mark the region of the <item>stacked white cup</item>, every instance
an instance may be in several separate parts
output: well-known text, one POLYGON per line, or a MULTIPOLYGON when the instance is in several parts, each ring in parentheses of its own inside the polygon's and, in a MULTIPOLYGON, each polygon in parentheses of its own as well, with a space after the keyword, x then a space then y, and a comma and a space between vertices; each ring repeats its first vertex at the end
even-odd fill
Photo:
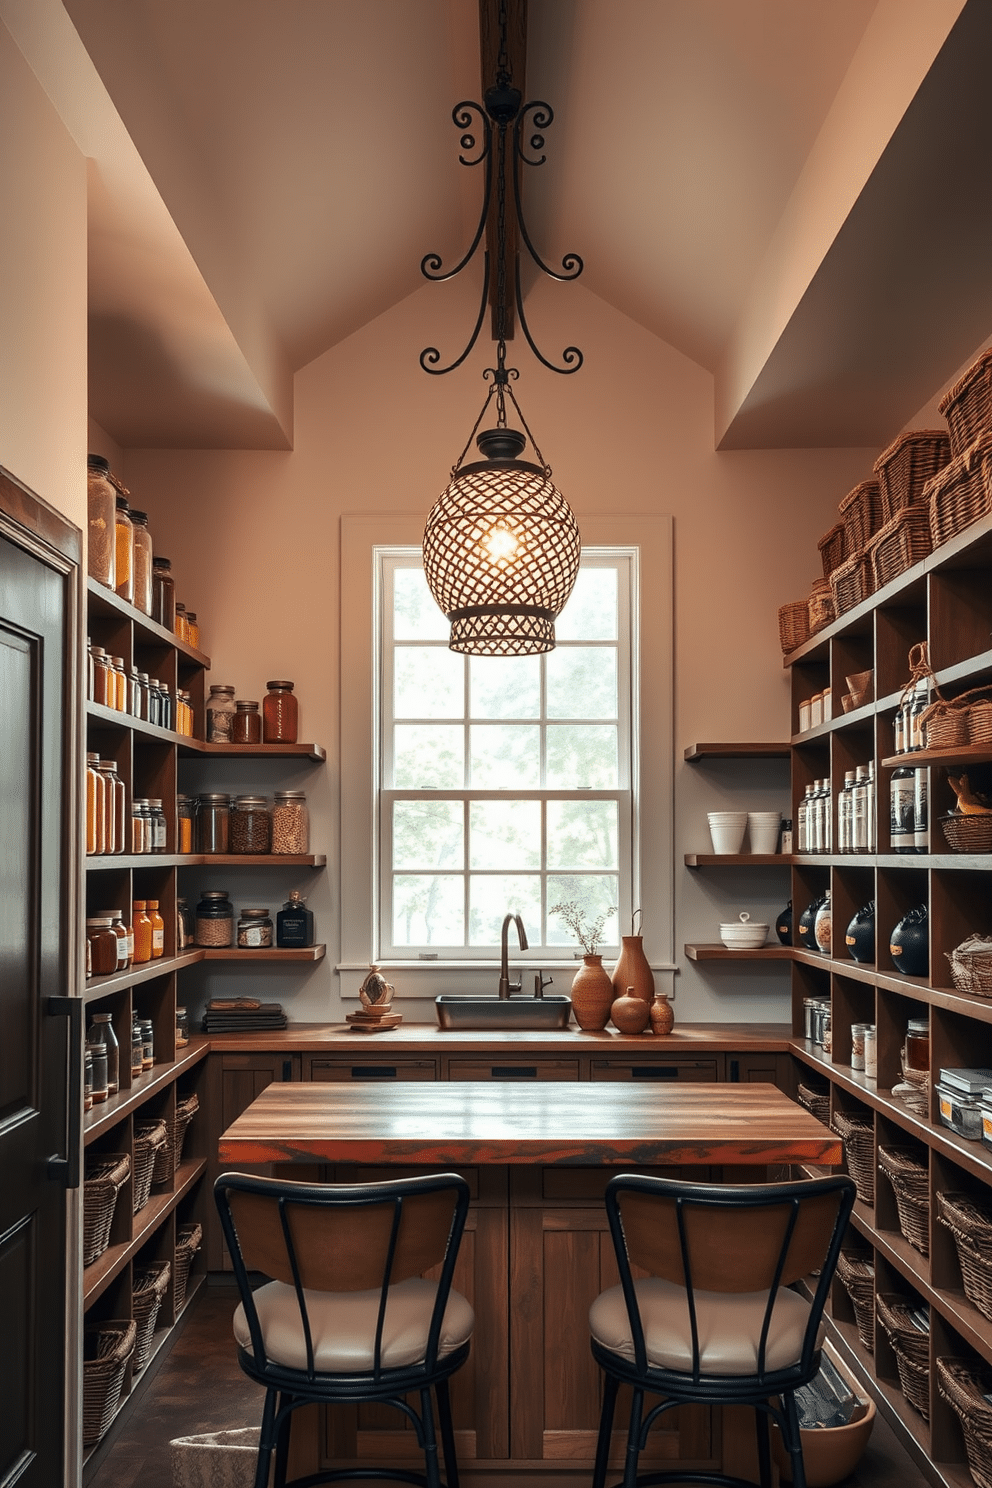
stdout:
POLYGON ((781 811, 753 811, 747 813, 751 854, 777 854, 781 821, 781 811))
POLYGON ((714 811, 707 814, 714 855, 735 855, 741 852, 744 836, 748 823, 748 812, 714 811))

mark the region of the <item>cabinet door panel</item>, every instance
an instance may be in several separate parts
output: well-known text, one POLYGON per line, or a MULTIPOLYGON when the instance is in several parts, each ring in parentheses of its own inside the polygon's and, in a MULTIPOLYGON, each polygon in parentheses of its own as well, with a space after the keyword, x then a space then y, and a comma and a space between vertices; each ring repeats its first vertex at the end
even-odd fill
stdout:
POLYGON ((449 1059, 448 1070, 448 1079, 452 1081, 570 1081, 579 1079, 579 1064, 577 1059, 548 1059, 456 1058, 449 1059))
POLYGON ((667 1058, 662 1057, 647 1059, 594 1059, 591 1063, 591 1076, 592 1080, 617 1081, 629 1081, 665 1083, 683 1082, 698 1083, 716 1081, 719 1077, 717 1059, 688 1060, 675 1056, 667 1058))
MULTIPOLYGON (((219 1112, 218 1136, 243 1112, 270 1083, 299 1079, 299 1055, 264 1054, 226 1054, 210 1056, 210 1073, 211 1100, 219 1112)), ((206 1244, 208 1269, 231 1269, 230 1260, 222 1239, 219 1220, 211 1205, 208 1217, 206 1244)), ((273 1173, 272 1165, 246 1165, 241 1170, 267 1176, 273 1173)), ((210 1161, 209 1176, 211 1184, 222 1169, 215 1155, 210 1161)), ((299 1171, 293 1175, 302 1179, 304 1175, 299 1171)))
POLYGON ((304 1078, 316 1082, 436 1081, 437 1077, 437 1062, 433 1059, 392 1059, 387 1055, 378 1061, 370 1058, 342 1059, 311 1059, 304 1061, 304 1078))

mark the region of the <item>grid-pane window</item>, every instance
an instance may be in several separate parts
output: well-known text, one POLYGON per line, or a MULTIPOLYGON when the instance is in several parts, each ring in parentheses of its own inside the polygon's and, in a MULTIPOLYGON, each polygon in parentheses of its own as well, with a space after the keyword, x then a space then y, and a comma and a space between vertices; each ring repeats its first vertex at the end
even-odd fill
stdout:
POLYGON ((522 915, 533 957, 572 956, 574 938, 551 907, 562 900, 577 901, 590 921, 615 905, 606 922, 604 948, 614 947, 631 908, 632 553, 586 551, 573 594, 557 625, 557 649, 545 657, 467 658, 447 650, 448 626, 428 591, 418 551, 380 555, 379 955, 398 959, 435 954, 441 959, 478 959, 497 954, 501 922, 508 911, 522 915))

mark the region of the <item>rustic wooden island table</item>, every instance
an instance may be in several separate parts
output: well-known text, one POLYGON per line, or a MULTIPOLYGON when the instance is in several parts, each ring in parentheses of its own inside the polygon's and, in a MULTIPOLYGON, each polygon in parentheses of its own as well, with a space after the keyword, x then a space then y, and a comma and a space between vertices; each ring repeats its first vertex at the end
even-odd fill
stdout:
MULTIPOLYGON (((611 1171, 653 1171, 711 1180, 767 1177, 769 1166, 840 1163, 841 1141, 808 1112, 770 1084, 686 1084, 669 1087, 545 1082, 470 1082, 382 1084, 282 1083, 268 1085, 219 1137, 219 1158, 224 1165, 294 1164, 293 1177, 362 1182, 401 1171, 458 1170, 471 1184, 473 1203, 455 1281, 477 1311, 472 1357, 451 1388, 459 1457, 465 1484, 559 1484, 567 1488, 588 1482, 594 1454, 601 1382, 588 1343, 587 1307, 600 1290, 617 1279, 601 1197, 611 1171)), ((294 1470, 302 1472, 333 1463, 414 1465, 408 1432, 396 1412, 374 1407, 315 1414, 298 1424, 294 1470)), ((706 1408, 691 1408, 665 1418, 670 1424, 653 1432, 648 1456, 661 1466, 716 1467, 739 1450, 706 1408)), ((616 1433, 616 1458, 622 1460, 622 1437, 616 1433)))

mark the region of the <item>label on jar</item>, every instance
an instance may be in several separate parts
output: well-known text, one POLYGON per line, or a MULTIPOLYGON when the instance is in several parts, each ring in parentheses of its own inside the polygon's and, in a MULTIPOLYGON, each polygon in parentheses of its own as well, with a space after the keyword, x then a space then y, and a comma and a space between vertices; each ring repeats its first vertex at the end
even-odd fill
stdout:
POLYGON ((153 928, 152 935, 152 943, 153 951, 156 950, 160 952, 164 950, 164 929, 157 928, 153 928))
POLYGON ((225 743, 231 743, 232 724, 234 715, 231 711, 220 711, 208 708, 206 712, 207 726, 207 737, 210 742, 225 743))
POLYGON ((249 926, 239 931, 238 939, 239 945, 251 948, 271 944, 271 936, 269 931, 259 926, 249 926))

